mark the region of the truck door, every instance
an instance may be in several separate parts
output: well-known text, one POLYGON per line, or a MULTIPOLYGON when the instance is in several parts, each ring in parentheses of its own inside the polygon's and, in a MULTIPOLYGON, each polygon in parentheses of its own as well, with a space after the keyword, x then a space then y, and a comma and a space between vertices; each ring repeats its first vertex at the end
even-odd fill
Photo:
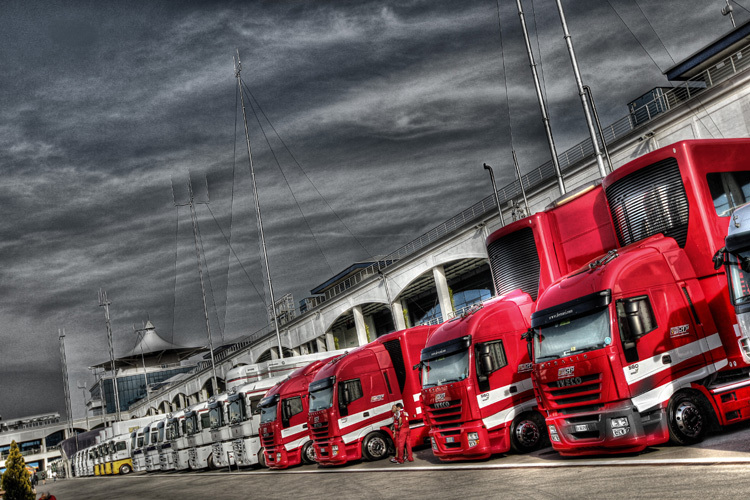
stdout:
MULTIPOLYGON (((639 292, 629 293, 626 297, 616 300, 616 310, 618 327, 623 347, 624 362, 623 367, 624 375, 629 387, 631 397, 637 397, 698 370, 706 364, 704 336, 702 326, 695 321, 696 311, 687 288, 676 284, 663 285, 639 292)), ((662 401, 648 401, 650 407, 662 401)), ((649 408, 638 408, 641 412, 649 408)))

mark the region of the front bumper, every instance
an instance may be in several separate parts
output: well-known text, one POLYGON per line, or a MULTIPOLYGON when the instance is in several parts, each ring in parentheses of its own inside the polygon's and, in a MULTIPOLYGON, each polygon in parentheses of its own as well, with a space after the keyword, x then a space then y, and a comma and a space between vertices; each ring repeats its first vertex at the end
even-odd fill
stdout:
POLYGON ((340 465, 352 461, 360 460, 362 457, 360 439, 348 444, 344 443, 341 437, 335 437, 324 440, 318 440, 313 442, 317 462, 321 465, 340 465))
POLYGON ((547 417, 546 422, 552 447, 563 456, 575 456, 617 453, 630 453, 642 451, 650 444, 651 435, 663 435, 666 424, 666 413, 664 408, 659 408, 643 416, 639 414, 637 409, 630 400, 626 400, 608 404, 598 411, 580 413, 554 414, 547 417), (627 417, 627 425, 613 426, 613 420, 620 420, 627 417))
POLYGON ((455 428, 445 429, 430 428, 429 435, 433 454, 443 461, 466 460, 474 460, 487 458, 493 453, 488 432, 480 420, 461 424, 455 428), (477 433, 477 439, 469 439, 469 434, 477 433))

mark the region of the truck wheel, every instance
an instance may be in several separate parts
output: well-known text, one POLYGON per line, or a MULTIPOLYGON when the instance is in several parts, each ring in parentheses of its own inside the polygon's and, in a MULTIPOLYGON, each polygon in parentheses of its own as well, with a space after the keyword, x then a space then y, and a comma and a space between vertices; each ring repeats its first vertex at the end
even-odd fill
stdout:
POLYGON ((365 437, 362 446, 363 455, 370 461, 374 461, 382 459, 388 456, 389 444, 389 440, 382 434, 378 432, 373 432, 365 437))
POLYGON ((124 464, 120 466, 119 470, 119 474, 124 475, 129 473, 132 472, 132 467, 128 464, 124 464))
POLYGON ((258 467, 261 468, 267 468, 267 465, 265 457, 265 452, 264 448, 261 448, 258 452, 258 467))
POLYGON ((670 439, 673 443, 680 445, 690 445, 702 441, 707 429, 709 423, 705 408, 695 396, 687 393, 682 393, 675 396, 670 402, 667 410, 668 424, 670 439))
POLYGON ((207 466, 209 470, 217 470, 218 468, 214 460, 213 453, 211 453, 208 458, 207 461, 207 466))
POLYGON ((522 414, 516 417, 512 422, 510 432, 511 436, 511 446, 514 451, 518 453, 528 453, 536 450, 540 448, 544 441, 545 431, 544 419, 536 412, 522 414))
POLYGON ((315 452, 312 441, 307 441, 303 446, 301 452, 301 457, 303 464, 309 465, 315 463, 316 459, 315 452))

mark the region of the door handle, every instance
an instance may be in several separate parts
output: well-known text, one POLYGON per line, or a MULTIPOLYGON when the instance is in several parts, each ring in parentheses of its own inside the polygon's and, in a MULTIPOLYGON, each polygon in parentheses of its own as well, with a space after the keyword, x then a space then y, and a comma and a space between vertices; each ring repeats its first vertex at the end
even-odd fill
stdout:
POLYGON ((515 386, 511 386, 509 389, 510 394, 517 393, 517 387, 515 386))
POLYGON ((364 417, 368 417, 370 416, 369 412, 364 412, 363 415, 364 417))
POLYGON ((304 423, 302 428, 304 429, 308 429, 308 424, 304 423))
POLYGON ((670 364, 672 361, 671 356, 667 354, 667 355, 662 356, 662 363, 665 364, 670 364))

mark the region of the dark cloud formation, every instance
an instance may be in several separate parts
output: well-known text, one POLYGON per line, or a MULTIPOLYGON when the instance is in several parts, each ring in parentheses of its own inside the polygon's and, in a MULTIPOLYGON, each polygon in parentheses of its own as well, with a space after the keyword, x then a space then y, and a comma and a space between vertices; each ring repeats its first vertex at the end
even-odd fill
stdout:
MULTIPOLYGON (((173 205, 185 198, 188 174, 201 200, 207 183, 210 202, 196 207, 206 264, 212 331, 229 340, 265 326, 264 288, 244 137, 237 115, 236 86, 230 58, 238 47, 243 61, 243 78, 284 143, 259 112, 268 145, 253 114, 249 122, 276 295, 292 291, 296 299, 352 262, 386 254, 490 193, 481 163, 494 164, 502 185, 512 180, 510 131, 524 171, 530 171, 548 158, 514 2, 500 2, 501 41, 496 1, 219 2, 53 2, 8 0, 1 3, 0 71, 0 207, 0 413, 4 418, 63 409, 57 331, 64 327, 76 416, 82 415, 76 381, 92 381, 86 367, 108 358, 104 316, 96 298, 99 287, 108 290, 117 353, 124 353, 135 344, 131 326, 150 318, 164 337, 185 345, 206 343, 191 219, 188 208, 173 205), (502 66, 507 74, 508 108, 502 66)), ((625 115, 627 102, 656 86, 668 85, 661 72, 730 28, 718 0, 692 2, 688 10, 680 1, 587 0, 565 3, 584 78, 593 89, 605 124, 625 115)), ((561 150, 587 137, 554 1, 538 0, 524 3, 544 81, 555 136, 561 150)), ((735 9, 741 22, 748 12, 735 9)))

